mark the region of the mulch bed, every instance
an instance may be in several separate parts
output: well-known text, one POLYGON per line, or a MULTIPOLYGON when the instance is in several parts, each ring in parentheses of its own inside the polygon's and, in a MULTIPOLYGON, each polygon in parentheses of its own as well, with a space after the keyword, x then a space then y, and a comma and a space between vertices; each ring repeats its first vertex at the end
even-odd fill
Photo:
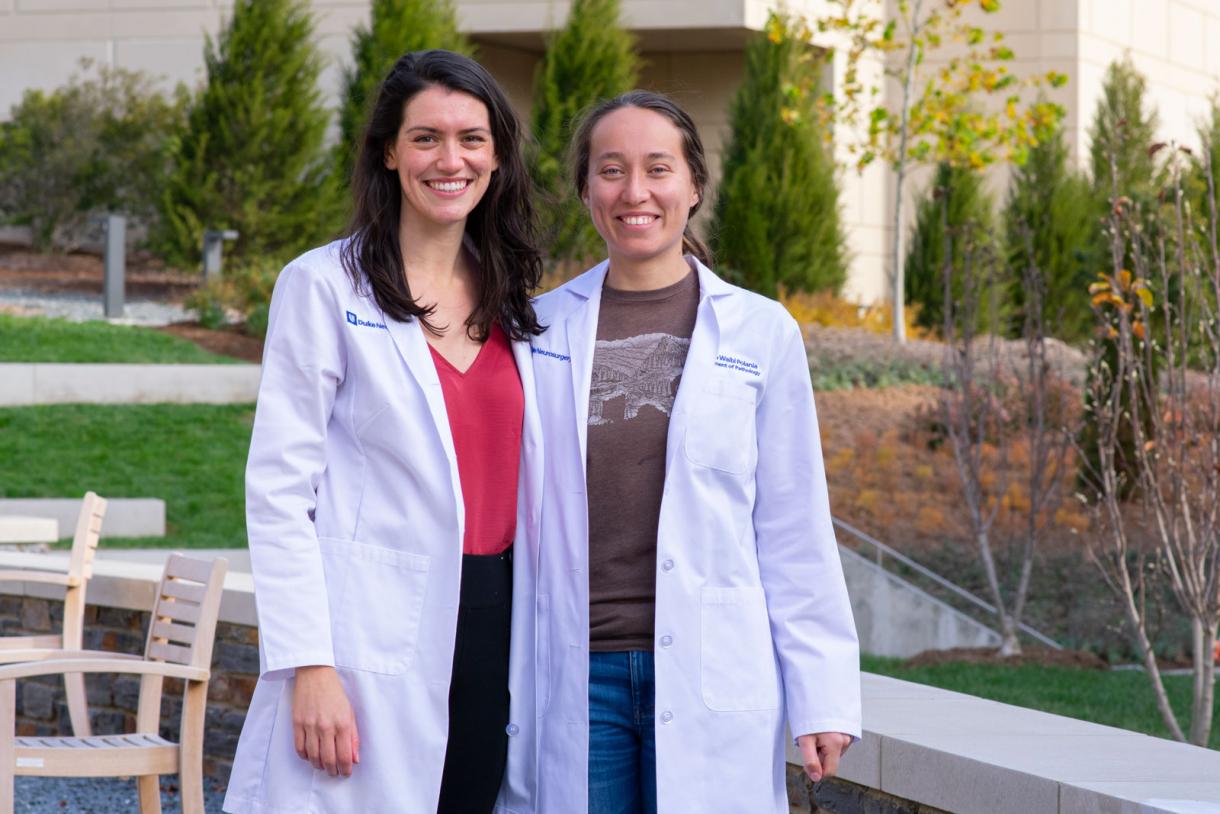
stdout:
POLYGON ((157 330, 185 339, 210 352, 235 358, 254 363, 260 363, 262 358, 263 340, 243 333, 236 325, 216 330, 205 328, 197 322, 181 322, 158 328, 157 330))
POLYGON ((925 651, 905 661, 902 666, 912 668, 933 666, 949 663, 980 664, 1014 666, 1031 665, 1104 670, 1109 668, 1108 663, 1094 653, 1070 649, 1034 648, 1024 648, 1022 655, 1002 657, 995 648, 957 648, 925 651))
MULTIPOLYGON (((12 288, 51 293, 73 292, 100 295, 103 289, 104 265, 102 258, 96 254, 81 252, 65 254, 41 254, 13 244, 0 244, 0 288, 12 288)), ((179 303, 199 285, 200 276, 168 269, 146 252, 133 252, 128 255, 125 279, 127 298, 145 299, 179 303)))

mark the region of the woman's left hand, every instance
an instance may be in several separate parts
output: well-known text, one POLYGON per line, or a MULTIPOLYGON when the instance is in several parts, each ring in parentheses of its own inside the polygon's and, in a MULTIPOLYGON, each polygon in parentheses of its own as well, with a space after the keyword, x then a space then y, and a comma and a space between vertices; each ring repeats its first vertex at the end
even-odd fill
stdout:
POLYGON ((852 742, 851 735, 834 732, 800 735, 797 740, 802 753, 804 770, 813 782, 818 782, 827 777, 836 776, 840 757, 845 753, 852 742))

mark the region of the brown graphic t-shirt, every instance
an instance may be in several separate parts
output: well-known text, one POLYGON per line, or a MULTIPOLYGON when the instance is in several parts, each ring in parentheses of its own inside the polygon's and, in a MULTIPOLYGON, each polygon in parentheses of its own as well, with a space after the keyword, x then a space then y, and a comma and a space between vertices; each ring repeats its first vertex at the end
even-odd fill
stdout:
POLYGON ((695 321, 699 295, 698 276, 693 272, 667 288, 650 291, 620 291, 605 285, 602 292, 590 391, 587 450, 589 529, 590 649, 599 652, 653 649, 657 531, 664 479, 668 423, 695 321))

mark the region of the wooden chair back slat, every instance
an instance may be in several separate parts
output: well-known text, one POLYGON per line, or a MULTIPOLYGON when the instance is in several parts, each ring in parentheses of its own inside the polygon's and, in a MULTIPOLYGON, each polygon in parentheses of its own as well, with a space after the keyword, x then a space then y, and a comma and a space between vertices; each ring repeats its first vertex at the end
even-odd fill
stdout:
POLYGON ((69 565, 69 575, 85 580, 92 576, 92 566, 108 502, 91 491, 85 494, 78 517, 74 535, 69 565))
POLYGON ((184 623, 192 625, 197 624, 200 618, 200 606, 194 603, 172 600, 161 601, 156 618, 184 623))
POLYGON ((188 646, 193 645, 197 631, 193 625, 185 625, 156 619, 153 624, 153 638, 162 639, 169 642, 176 642, 188 646))
POLYGON ((170 555, 166 562, 152 613, 145 655, 149 659, 210 669, 213 640, 227 562, 220 558, 207 562, 191 559, 175 553, 170 555))
POLYGON ((201 603, 206 593, 206 586, 176 577, 172 577, 162 582, 161 592, 163 596, 190 602, 197 604, 201 603))
POLYGON ((192 652, 190 647, 184 647, 159 641, 154 641, 148 645, 145 658, 178 664, 187 665, 191 664, 192 658, 192 652))

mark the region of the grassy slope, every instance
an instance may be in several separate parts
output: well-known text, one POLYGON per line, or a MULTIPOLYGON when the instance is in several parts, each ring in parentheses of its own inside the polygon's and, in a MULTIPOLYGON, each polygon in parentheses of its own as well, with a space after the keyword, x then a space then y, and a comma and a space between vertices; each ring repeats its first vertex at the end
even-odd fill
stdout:
MULTIPOLYGON (((1160 737, 1169 737, 1168 730, 1161 721, 1147 677, 1140 671, 1101 671, 1053 667, 951 664, 917 668, 903 668, 901 660, 864 656, 861 665, 867 671, 1061 715, 1141 732, 1160 737)), ((1189 714, 1190 676, 1165 676, 1167 688, 1184 730, 1188 729, 1188 722, 1182 719, 1189 714)), ((1220 708, 1218 706, 1210 742, 1211 748, 1220 748, 1220 708)))
POLYGON ((90 489, 105 497, 156 497, 167 501, 167 537, 162 539, 106 539, 106 546, 237 547, 245 546, 243 474, 253 414, 251 405, 57 405, 0 409, 0 497, 75 497, 90 489))
POLYGON ((233 363, 239 360, 210 353, 185 340, 149 329, 117 325, 96 321, 82 323, 39 317, 22 317, 0 314, 0 362, 83 363, 233 363))

